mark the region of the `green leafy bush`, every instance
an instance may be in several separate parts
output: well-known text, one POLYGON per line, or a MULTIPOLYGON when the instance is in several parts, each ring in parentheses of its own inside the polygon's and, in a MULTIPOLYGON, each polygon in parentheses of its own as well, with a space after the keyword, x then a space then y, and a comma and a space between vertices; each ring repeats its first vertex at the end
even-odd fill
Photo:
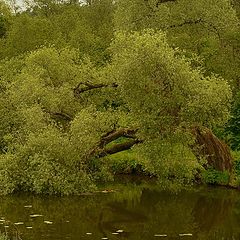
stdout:
POLYGON ((224 172, 218 171, 212 168, 210 168, 208 169, 202 173, 202 177, 204 182, 208 184, 215 184, 226 185, 228 184, 230 179, 230 175, 229 172, 225 171, 224 172))
POLYGON ((108 158, 108 162, 113 173, 118 174, 130 174, 132 173, 148 175, 152 173, 148 170, 146 163, 140 159, 136 152, 130 150, 130 151, 121 152, 114 155, 108 158))
POLYGON ((235 97, 235 101, 233 106, 232 108, 232 112, 230 120, 229 120, 225 131, 228 136, 230 144, 232 149, 237 151, 240 150, 240 93, 238 93, 235 97))
POLYGON ((68 138, 63 134, 62 134, 55 129, 47 129, 38 135, 32 134, 29 136, 27 142, 23 145, 18 145, 18 151, 12 154, 5 154, 0 156, 0 193, 5 194, 20 191, 30 191, 35 193, 50 194, 58 194, 62 195, 77 194, 88 191, 94 190, 94 183, 92 182, 91 175, 87 173, 87 170, 84 164, 78 162, 77 160, 79 156, 72 146, 68 138))

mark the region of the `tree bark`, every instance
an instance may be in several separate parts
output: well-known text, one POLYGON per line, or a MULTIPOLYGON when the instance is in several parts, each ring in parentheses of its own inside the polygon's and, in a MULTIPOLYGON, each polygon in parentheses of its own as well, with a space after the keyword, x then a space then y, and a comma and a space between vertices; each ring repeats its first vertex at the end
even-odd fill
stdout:
MULTIPOLYGON (((199 160, 203 158, 207 160, 207 164, 203 167, 207 168, 211 167, 219 171, 232 171, 232 164, 233 160, 228 145, 214 135, 211 130, 207 128, 193 127, 191 131, 195 138, 195 143, 190 146, 192 150, 195 155, 199 160)), ((113 130, 103 135, 98 144, 95 148, 90 151, 88 157, 103 157, 123 151, 131 149, 134 145, 142 143, 144 140, 137 138, 136 134, 139 129, 123 128, 121 129, 113 130), (124 142, 118 143, 113 142, 121 137, 125 138, 124 142), (112 145, 108 146, 109 142, 112 145)))
POLYGON ((103 157, 109 155, 110 155, 123 151, 131 149, 131 147, 132 147, 137 144, 141 143, 144 141, 137 139, 133 139, 135 140, 129 140, 123 143, 116 144, 109 148, 105 148, 100 150, 101 151, 97 154, 99 157, 103 157))
POLYGON ((210 129, 206 128, 194 127, 192 130, 192 132, 195 137, 195 142, 194 146, 192 146, 193 151, 197 157, 198 158, 204 158, 207 160, 207 164, 206 168, 211 167, 219 171, 227 171, 231 172, 232 170, 232 164, 233 160, 228 145, 214 135, 210 129))
POLYGON ((102 147, 107 145, 109 143, 121 137, 132 138, 136 138, 135 134, 137 131, 137 129, 132 129, 124 128, 122 129, 121 129, 117 131, 112 131, 108 133, 109 134, 103 136, 101 140, 99 145, 102 147))
POLYGON ((128 150, 135 145, 143 142, 143 140, 139 139, 136 137, 136 133, 139 129, 123 128, 122 129, 114 130, 111 131, 102 136, 102 137, 99 142, 99 143, 95 148, 91 150, 88 156, 88 158, 95 157, 102 157, 113 154, 123 151, 128 150), (126 138, 123 142, 119 143, 115 143, 110 146, 106 146, 110 143, 114 143, 112 142, 122 137, 126 138))

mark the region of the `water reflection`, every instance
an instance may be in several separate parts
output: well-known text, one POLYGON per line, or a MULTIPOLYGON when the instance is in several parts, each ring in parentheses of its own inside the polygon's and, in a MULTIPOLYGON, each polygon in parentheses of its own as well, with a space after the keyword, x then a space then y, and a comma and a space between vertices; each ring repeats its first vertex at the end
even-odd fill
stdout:
POLYGON ((11 224, 16 223, 22 223, 14 225, 22 234, 22 239, 31 240, 88 239, 100 239, 104 238, 113 239, 130 239, 134 240, 141 239, 219 239, 240 239, 240 194, 238 191, 219 188, 209 188, 201 187, 196 189, 175 194, 170 192, 158 190, 155 184, 150 184, 146 181, 136 182, 132 182, 121 184, 106 187, 117 191, 113 193, 100 193, 76 197, 38 197, 30 195, 20 195, 4 197, 0 197, 0 227, 1 231, 6 231, 4 219, 8 221, 9 227, 7 231, 11 232, 11 224))

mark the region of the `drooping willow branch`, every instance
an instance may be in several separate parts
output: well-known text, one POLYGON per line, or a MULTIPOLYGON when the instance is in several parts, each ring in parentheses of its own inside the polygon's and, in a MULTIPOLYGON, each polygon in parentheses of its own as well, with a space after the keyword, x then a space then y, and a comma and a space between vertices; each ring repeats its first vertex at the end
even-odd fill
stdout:
POLYGON ((195 138, 195 140, 194 144, 190 147, 197 158, 198 159, 204 158, 208 161, 207 162, 206 168, 211 167, 219 171, 230 171, 231 173, 233 166, 233 159, 231 155, 230 149, 228 145, 217 137, 210 129, 197 126, 196 126, 191 129, 192 134, 195 138))

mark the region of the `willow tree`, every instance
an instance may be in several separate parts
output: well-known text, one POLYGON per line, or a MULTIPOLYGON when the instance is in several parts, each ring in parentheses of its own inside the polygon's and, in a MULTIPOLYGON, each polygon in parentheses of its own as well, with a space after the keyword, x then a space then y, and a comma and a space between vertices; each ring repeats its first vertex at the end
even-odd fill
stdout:
MULTIPOLYGON (((184 172, 184 166, 187 166, 186 161, 181 163, 180 159, 193 159, 189 154, 188 150, 196 146, 190 135, 195 135, 201 146, 197 151, 193 151, 197 157, 207 157, 208 163, 214 165, 219 170, 231 170, 231 159, 228 148, 215 137, 207 130, 196 133, 196 129, 203 127, 210 128, 223 124, 228 119, 228 110, 230 106, 231 92, 229 84, 223 78, 213 75, 206 77, 201 68, 193 68, 191 60, 187 60, 177 49, 170 48, 167 42, 165 34, 161 32, 148 31, 128 33, 122 31, 117 35, 112 47, 114 53, 111 68, 114 78, 121 89, 122 96, 125 100, 134 124, 138 130, 139 139, 144 139, 143 147, 144 151, 153 162, 160 166, 155 168, 159 170, 168 167, 178 171, 184 172), (210 136, 210 142, 199 141, 199 136, 206 137, 206 131, 210 136), (208 143, 214 145, 212 151, 207 147, 208 143), (180 158, 179 152, 187 153, 180 158), (205 149, 200 148, 206 143, 205 149), (224 155, 219 157, 219 151, 224 155), (210 154, 215 154, 215 156, 207 156, 210 154), (220 165, 215 164, 218 160, 220 165), (172 167, 175 165, 180 167, 172 167)), ((194 163, 190 161, 190 165, 194 163)))
MULTIPOLYGON (((192 66, 204 68, 204 76, 211 77, 213 73, 227 79, 232 88, 235 97, 235 101, 238 101, 239 81, 239 68, 240 64, 239 53, 239 19, 235 11, 237 5, 235 2, 235 10, 230 0, 210 1, 161 0, 147 1, 149 0, 133 0, 129 1, 121 0, 117 2, 117 9, 115 15, 115 28, 126 31, 141 31, 147 28, 164 30, 166 34, 170 46, 181 49, 184 55, 192 60, 192 66)), ((224 159, 228 159, 226 163, 227 168, 231 168, 228 163, 231 159, 228 147, 224 144, 220 147, 221 143, 213 136, 211 131, 206 130, 194 131, 197 134, 198 142, 203 142, 205 138, 206 142, 209 135, 213 140, 210 148, 203 150, 206 156, 214 155, 221 159, 221 156, 225 156, 220 162, 224 159), (221 154, 217 153, 216 146, 220 150, 221 154)), ((230 123, 232 128, 234 124, 237 126, 236 115, 230 123)), ((217 168, 222 170, 226 168, 218 166, 217 168)), ((233 130, 237 133, 237 127, 233 130)), ((233 141, 235 137, 231 137, 233 141)), ((217 166, 214 162, 213 166, 217 166)))

